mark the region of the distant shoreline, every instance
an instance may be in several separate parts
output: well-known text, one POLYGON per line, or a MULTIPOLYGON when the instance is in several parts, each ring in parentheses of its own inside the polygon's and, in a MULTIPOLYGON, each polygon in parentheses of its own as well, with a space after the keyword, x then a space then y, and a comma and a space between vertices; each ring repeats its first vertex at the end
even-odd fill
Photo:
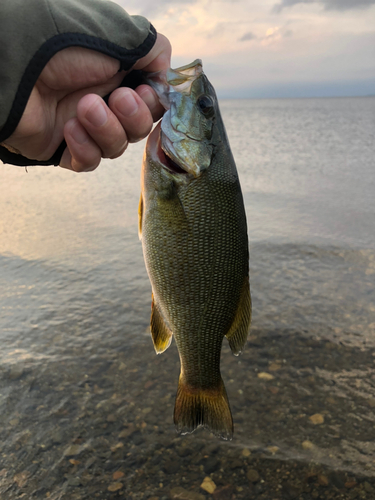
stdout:
POLYGON ((368 98, 375 98, 375 94, 366 95, 362 95, 358 96, 359 95, 336 96, 312 96, 280 97, 237 97, 233 96, 231 97, 225 96, 221 96, 219 93, 218 98, 221 100, 279 100, 284 99, 282 100, 289 99, 345 99, 368 98))

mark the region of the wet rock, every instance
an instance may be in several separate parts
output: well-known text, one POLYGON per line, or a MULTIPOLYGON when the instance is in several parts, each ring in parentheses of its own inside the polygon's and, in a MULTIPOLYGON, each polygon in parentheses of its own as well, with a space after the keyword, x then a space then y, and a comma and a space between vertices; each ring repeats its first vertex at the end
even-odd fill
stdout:
POLYGON ((74 445, 71 445, 67 448, 66 448, 64 452, 64 456, 68 457, 69 456, 73 456, 77 455, 81 452, 82 448, 81 446, 77 444, 72 444, 74 445))
POLYGON ((180 468, 180 464, 176 461, 171 460, 166 462, 165 462, 163 466, 163 471, 167 474, 176 474, 180 468))
POLYGON ((205 477, 201 485, 200 486, 201 488, 211 494, 216 490, 216 485, 211 478, 207 476, 208 477, 205 477))
POLYGON ((271 446, 267 447, 267 449, 272 455, 276 454, 279 450, 280 449, 276 446, 271 446))
POLYGON ((9 372, 9 376, 8 374, 10 380, 17 380, 21 378, 24 373, 24 369, 20 366, 14 365, 16 366, 12 366, 9 372))
POLYGON ((272 374, 265 372, 259 372, 257 376, 261 379, 267 381, 273 380, 275 378, 272 374))
POLYGON ((70 487, 71 486, 76 487, 81 485, 81 482, 79 477, 72 477, 68 479, 68 483, 70 487))
POLYGON ((245 457, 249 457, 251 455, 251 451, 247 448, 244 448, 242 451, 242 456, 245 457))
POLYGON ((206 474, 210 474, 216 471, 220 466, 220 462, 218 458, 216 457, 209 457, 203 462, 204 470, 206 474))
POLYGON ((133 443, 136 445, 139 445, 143 443, 144 441, 144 439, 141 433, 142 432, 135 432, 132 436, 131 438, 133 443))
POLYGON ((60 429, 55 429, 51 434, 51 440, 53 444, 61 444, 63 441, 63 435, 60 429))
POLYGON ((260 480, 260 476, 258 472, 254 469, 249 469, 247 472, 247 476, 248 480, 254 483, 258 482, 260 480))
POLYGON ((115 481, 123 477, 124 476, 124 472, 120 471, 117 471, 112 474, 113 481, 114 479, 115 481))
POLYGON ((298 497, 300 493, 300 488, 290 482, 285 482, 282 486, 283 498, 290 500, 298 498, 298 497))
POLYGON ((329 481, 327 476, 321 474, 319 475, 318 476, 318 481, 319 485, 323 486, 327 486, 329 485, 329 481))
POLYGON ((120 482, 115 482, 108 486, 108 491, 113 492, 119 491, 119 490, 123 488, 123 484, 120 482))
POLYGON ((302 448, 306 450, 311 449, 314 447, 313 443, 311 441, 307 440, 306 440, 302 442, 302 448))
POLYGON ((244 465, 243 461, 242 461, 238 459, 233 459, 235 460, 230 460, 228 466, 229 464, 230 469, 233 470, 238 469, 243 467, 244 465))
POLYGON ((19 488, 21 488, 25 486, 30 476, 30 472, 25 470, 25 471, 15 474, 15 476, 13 478, 14 482, 16 483, 19 488))
POLYGON ((231 500, 232 496, 234 492, 234 489, 232 485, 227 485, 220 488, 218 488, 214 491, 213 496, 214 500, 231 500))
POLYGON ((315 425, 320 425, 324 423, 324 416, 320 414, 314 414, 309 417, 310 422, 315 425))
POLYGON ((188 447, 180 447, 176 449, 178 455, 182 458, 189 456, 192 454, 192 449, 188 447))
POLYGON ((173 500, 205 500, 205 496, 199 493, 189 491, 181 487, 174 487, 170 492, 170 499, 173 500))
POLYGON ((346 478, 345 474, 339 471, 335 471, 330 475, 331 481, 336 487, 340 489, 345 487, 346 479, 346 478))
POLYGON ((364 489, 367 493, 372 493, 374 492, 374 488, 373 487, 369 482, 365 481, 363 485, 364 489))

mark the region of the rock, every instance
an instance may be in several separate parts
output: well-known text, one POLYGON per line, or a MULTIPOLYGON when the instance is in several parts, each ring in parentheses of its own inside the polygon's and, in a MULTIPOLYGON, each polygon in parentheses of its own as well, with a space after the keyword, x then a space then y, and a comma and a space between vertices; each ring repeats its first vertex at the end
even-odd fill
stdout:
POLYGON ((220 464, 220 463, 219 459, 213 456, 214 457, 210 457, 203 462, 204 470, 206 474, 210 474, 214 472, 219 468, 220 464))
POLYGON ((281 365, 278 363, 271 363, 268 368, 271 371, 277 371, 281 369, 281 365))
POLYGON ((365 481, 363 485, 364 489, 367 493, 373 493, 374 489, 372 485, 369 482, 365 481))
POLYGON ((333 471, 330 475, 331 480, 334 485, 338 488, 343 488, 345 484, 346 480, 345 474, 339 471, 333 471))
POLYGON ((13 366, 12 366, 9 372, 9 379, 12 380, 17 380, 21 378, 24 373, 24 369, 20 366, 15 365, 13 366))
POLYGON ((247 473, 247 478, 253 483, 255 483, 259 481, 260 479, 259 473, 254 469, 249 469, 247 473))
POLYGON ((16 483, 19 488, 21 488, 26 485, 27 481, 30 476, 30 472, 25 470, 25 471, 15 474, 15 476, 13 478, 14 482, 16 483))
POLYGON ((64 456, 69 457, 67 456, 72 456, 77 455, 82 451, 82 447, 81 446, 77 444, 72 444, 74 445, 71 445, 67 448, 66 448, 64 452, 64 456))
POLYGON ((282 486, 283 498, 288 499, 297 499, 300 493, 300 489, 291 483, 289 482, 285 482, 282 486))
POLYGON ((329 485, 329 481, 327 476, 323 475, 318 475, 318 481, 319 485, 323 486, 327 486, 329 485))
POLYGON ((201 485, 200 486, 201 488, 211 494, 216 490, 216 485, 212 480, 209 476, 205 477, 201 485))
POLYGON ((119 490, 123 488, 123 484, 120 482, 116 482, 111 484, 108 486, 108 491, 113 492, 119 491, 119 490))
POLYGON ((355 487, 356 485, 357 487, 357 482, 354 480, 350 480, 346 482, 345 483, 345 488, 346 488, 350 489, 355 487))
POLYGON ((124 476, 124 472, 120 471, 115 471, 117 472, 114 472, 112 476, 113 480, 115 480, 115 481, 123 477, 124 476))
POLYGON ((306 440, 302 442, 302 448, 306 450, 311 449, 314 447, 313 443, 311 441, 307 440, 306 440))
POLYGON ((247 448, 244 448, 242 451, 242 456, 245 457, 249 457, 251 455, 251 451, 247 448))
POLYGON ((139 445, 143 443, 144 441, 144 439, 141 433, 139 432, 137 432, 132 435, 132 441, 135 445, 139 445))
POLYGON ((317 413, 309 417, 309 420, 315 425, 319 425, 324 423, 324 416, 320 414, 317 413))
POLYGON ((180 464, 176 461, 171 460, 166 462, 165 462, 162 468, 165 473, 169 474, 173 474, 177 473, 180 467, 180 464))
POLYGON ((268 387, 269 393, 270 391, 273 395, 277 395, 279 392, 279 388, 274 386, 270 386, 268 387))
POLYGON ((176 487, 170 490, 170 499, 173 500, 205 500, 205 499, 204 495, 195 492, 189 491, 181 487, 176 487))
POLYGON ((269 381, 274 379, 274 376, 269 373, 265 372, 259 372, 257 376, 261 379, 264 380, 269 381))
POLYGON ((275 454, 279 451, 279 448, 276 446, 269 446, 271 447, 267 447, 267 449, 270 453, 274 455, 275 454))
POLYGON ((228 464, 231 470, 240 469, 244 466, 244 464, 242 460, 238 459, 233 459, 235 460, 230 460, 229 464, 228 464))
POLYGON ((218 488, 214 491, 213 496, 214 500, 231 500, 234 492, 234 489, 232 485, 227 485, 220 488, 218 488))
POLYGON ((123 442, 119 442, 114 445, 110 447, 111 451, 114 452, 119 449, 123 448, 124 447, 124 443, 123 442))
POLYGON ((77 487, 81 485, 81 481, 79 477, 72 477, 68 479, 68 482, 69 486, 77 487))
POLYGON ((189 456, 193 453, 193 450, 190 448, 186 446, 182 446, 178 448, 177 447, 177 451, 176 449, 178 455, 183 458, 189 456))

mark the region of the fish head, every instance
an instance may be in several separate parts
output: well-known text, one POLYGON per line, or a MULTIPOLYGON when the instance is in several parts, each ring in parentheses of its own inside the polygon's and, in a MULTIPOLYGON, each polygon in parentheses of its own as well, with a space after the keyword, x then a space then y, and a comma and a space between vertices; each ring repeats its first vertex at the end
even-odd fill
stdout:
POLYGON ((165 72, 151 75, 147 78, 146 82, 153 87, 166 111, 161 122, 160 132, 160 146, 166 158, 167 167, 178 172, 184 172, 196 178, 200 176, 211 165, 214 149, 212 142, 212 137, 215 121, 219 114, 217 99, 215 91, 203 71, 201 60, 196 60, 191 64, 175 69, 170 69, 165 72))

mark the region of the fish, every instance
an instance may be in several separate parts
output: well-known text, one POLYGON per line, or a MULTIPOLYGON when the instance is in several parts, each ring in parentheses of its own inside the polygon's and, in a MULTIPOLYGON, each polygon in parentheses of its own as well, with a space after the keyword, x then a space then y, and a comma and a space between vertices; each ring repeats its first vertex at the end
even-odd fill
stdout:
POLYGON ((139 234, 142 244, 145 264, 152 287, 150 330, 156 354, 164 353, 174 336, 177 345, 181 366, 174 412, 174 423, 178 433, 187 435, 199 427, 206 428, 219 438, 230 441, 233 436, 233 420, 224 383, 220 371, 220 355, 225 336, 234 355, 240 354, 246 343, 251 321, 251 302, 249 272, 249 249, 246 216, 238 174, 221 115, 215 90, 204 73, 201 60, 197 59, 190 64, 155 75, 149 75, 147 82, 154 88, 166 110, 161 120, 149 135, 145 148, 141 177, 141 193, 139 205, 139 234))

